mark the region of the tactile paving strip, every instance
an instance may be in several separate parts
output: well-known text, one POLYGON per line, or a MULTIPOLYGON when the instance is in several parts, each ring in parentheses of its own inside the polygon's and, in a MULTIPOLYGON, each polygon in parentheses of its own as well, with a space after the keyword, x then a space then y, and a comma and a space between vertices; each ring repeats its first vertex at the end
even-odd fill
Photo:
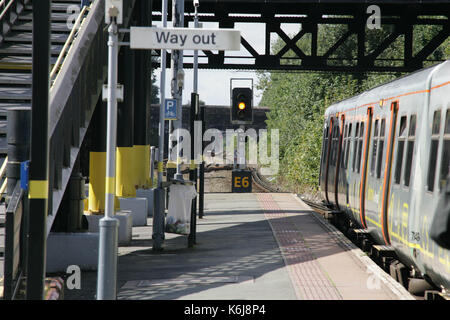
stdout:
POLYGON ((266 193, 257 195, 259 201, 265 212, 265 216, 271 227, 279 246, 298 299, 305 300, 342 300, 341 296, 336 288, 324 272, 314 256, 312 251, 304 241, 300 232, 296 227, 295 221, 285 212, 284 212, 273 198, 271 194, 266 193))

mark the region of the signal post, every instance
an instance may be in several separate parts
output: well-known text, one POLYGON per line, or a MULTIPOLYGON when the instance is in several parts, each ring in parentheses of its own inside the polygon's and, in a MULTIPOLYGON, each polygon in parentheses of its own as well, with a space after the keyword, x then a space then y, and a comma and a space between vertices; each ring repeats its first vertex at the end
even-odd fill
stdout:
POLYGON ((240 126, 238 134, 237 157, 234 159, 239 163, 234 165, 234 169, 232 171, 232 192, 243 193, 248 192, 252 192, 252 187, 251 170, 246 170, 245 137, 245 124, 253 124, 253 79, 230 79, 231 101, 230 119, 232 124, 239 124, 240 126), (251 80, 251 87, 233 87, 233 81, 251 80))

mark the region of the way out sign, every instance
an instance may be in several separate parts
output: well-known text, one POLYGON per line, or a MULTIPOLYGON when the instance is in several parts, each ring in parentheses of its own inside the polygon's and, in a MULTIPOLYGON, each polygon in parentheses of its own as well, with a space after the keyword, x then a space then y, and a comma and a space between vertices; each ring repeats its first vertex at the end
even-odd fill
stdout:
POLYGON ((221 50, 240 51, 240 31, 232 29, 214 29, 170 28, 142 27, 130 27, 130 48, 135 49, 158 49, 181 50, 221 50))

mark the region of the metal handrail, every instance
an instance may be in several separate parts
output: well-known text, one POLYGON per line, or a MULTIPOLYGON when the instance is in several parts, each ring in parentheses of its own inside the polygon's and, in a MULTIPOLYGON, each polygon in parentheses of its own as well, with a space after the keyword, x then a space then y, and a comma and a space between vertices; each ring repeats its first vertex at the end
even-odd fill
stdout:
POLYGON ((81 27, 81 21, 84 16, 85 12, 91 7, 86 6, 85 5, 77 18, 76 22, 75 22, 67 40, 66 41, 60 53, 54 66, 51 71, 50 75, 50 79, 53 79, 63 62, 66 52, 73 42, 75 35, 76 31, 81 27))
MULTIPOLYGON (((16 0, 10 0, 10 1, 6 6, 2 12, 0 14, 0 20, 2 19, 11 6, 16 0)), ((5 4, 5 2, 8 0, 2 0, 0 3, 0 7, 5 4)))
MULTIPOLYGON (((6 173, 7 164, 8 160, 8 157, 6 157, 0 169, 0 179, 4 177, 6 173)), ((7 183, 7 179, 6 177, 3 183, 0 188, 0 198, 4 196, 3 195, 6 191, 7 183)))

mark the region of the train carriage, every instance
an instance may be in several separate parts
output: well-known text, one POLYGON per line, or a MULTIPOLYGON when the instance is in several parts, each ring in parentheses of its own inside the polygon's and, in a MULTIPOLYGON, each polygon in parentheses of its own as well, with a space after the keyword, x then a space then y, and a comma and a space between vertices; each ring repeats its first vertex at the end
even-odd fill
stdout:
POLYGON ((335 104, 326 109, 325 115, 320 176, 320 186, 323 197, 329 206, 344 212, 357 228, 367 229, 374 240, 378 243, 392 246, 401 261, 444 289, 450 290, 450 252, 440 246, 430 238, 430 227, 434 217, 439 197, 442 196, 449 170, 450 146, 450 60, 438 65, 419 71, 335 104))

